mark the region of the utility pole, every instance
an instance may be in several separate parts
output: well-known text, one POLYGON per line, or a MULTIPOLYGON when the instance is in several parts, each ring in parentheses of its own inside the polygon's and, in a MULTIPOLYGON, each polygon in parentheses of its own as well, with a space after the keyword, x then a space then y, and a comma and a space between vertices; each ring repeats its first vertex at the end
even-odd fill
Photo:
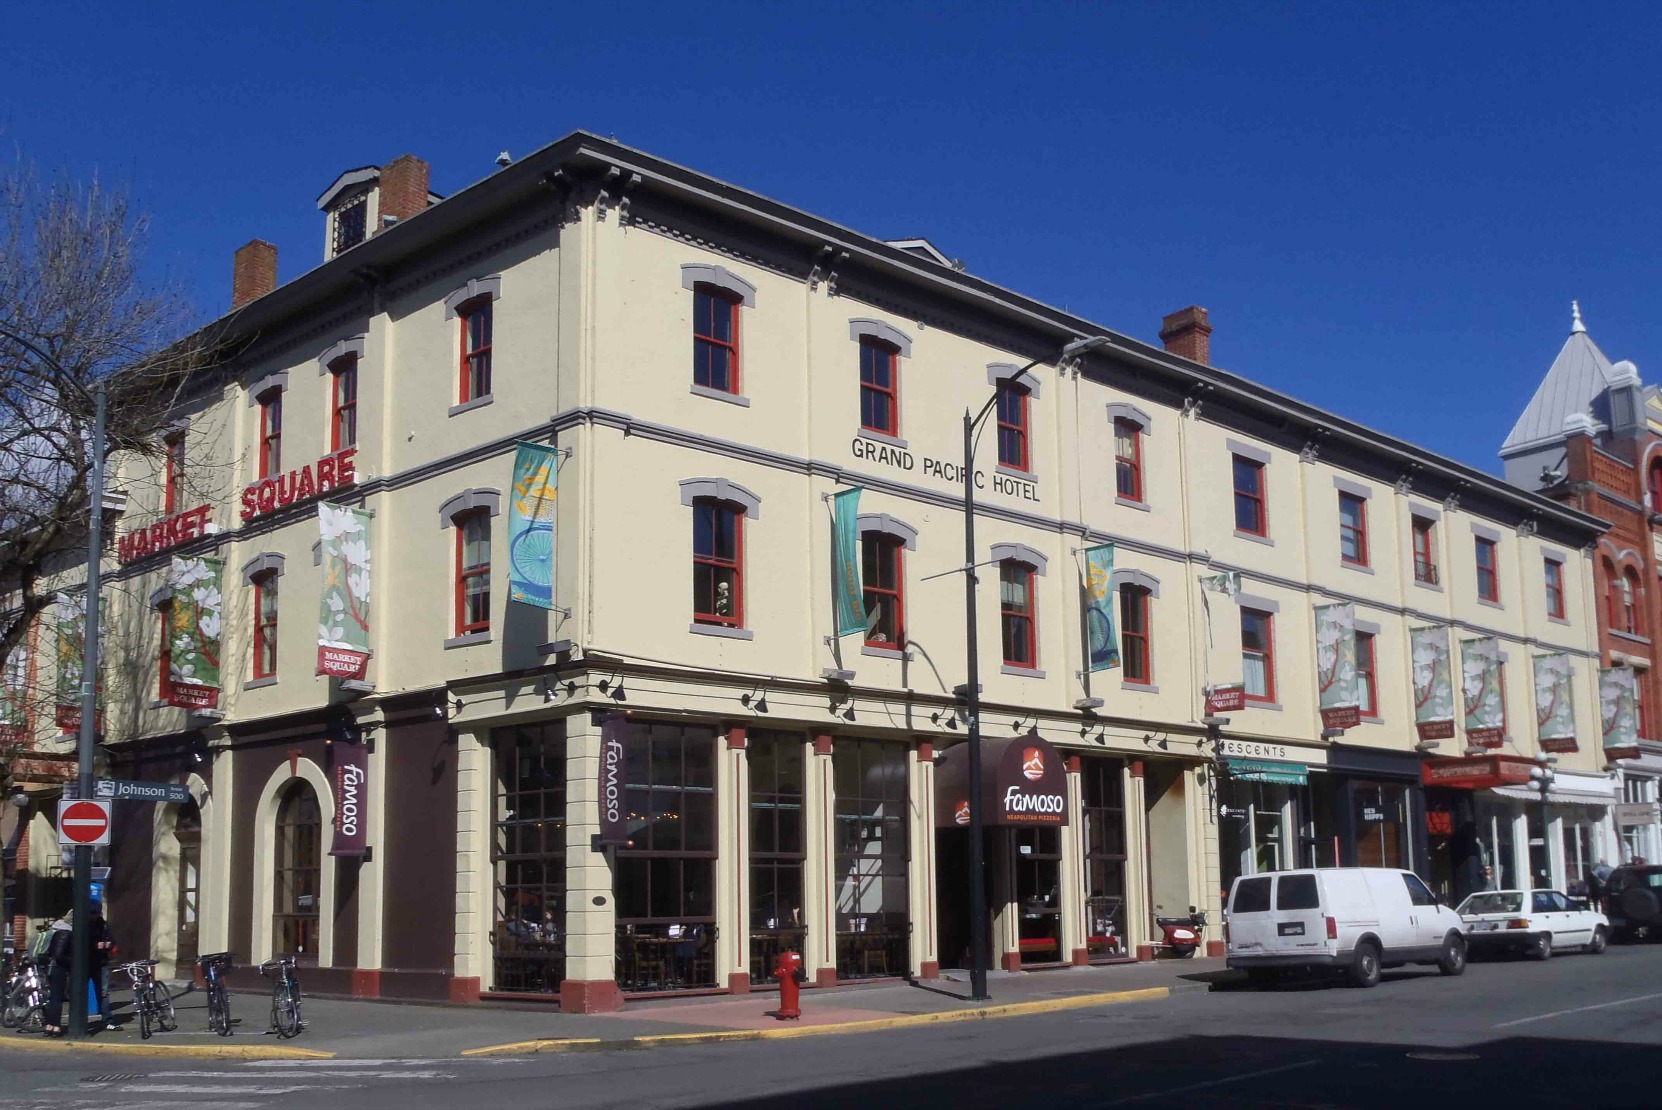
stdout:
MULTIPOLYGON (((102 522, 105 471, 106 399, 104 383, 94 385, 95 423, 91 465, 90 513, 85 599, 84 643, 81 682, 81 717, 78 741, 78 798, 93 798, 93 767, 97 733, 97 692, 100 650, 102 522)), ((82 1038, 87 1034, 89 981, 92 847, 78 844, 74 849, 73 940, 69 997, 70 1009, 69 1036, 82 1038)))

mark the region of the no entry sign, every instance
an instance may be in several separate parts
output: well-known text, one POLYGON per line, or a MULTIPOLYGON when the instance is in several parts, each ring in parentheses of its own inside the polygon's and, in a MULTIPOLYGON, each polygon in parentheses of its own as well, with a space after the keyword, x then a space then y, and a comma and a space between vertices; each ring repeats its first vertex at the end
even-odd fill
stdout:
POLYGON ((95 800, 66 800, 60 800, 58 816, 59 845, 74 846, 100 846, 110 844, 110 808, 108 802, 95 800))

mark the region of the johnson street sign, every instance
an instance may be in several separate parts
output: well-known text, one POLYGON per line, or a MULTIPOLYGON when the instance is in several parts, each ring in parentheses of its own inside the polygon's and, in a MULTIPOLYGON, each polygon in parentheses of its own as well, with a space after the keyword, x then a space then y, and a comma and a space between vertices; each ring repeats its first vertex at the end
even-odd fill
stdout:
POLYGON ((129 780, 97 779, 94 783, 93 795, 94 799, 151 802, 167 804, 183 804, 192 801, 188 787, 182 784, 129 780))

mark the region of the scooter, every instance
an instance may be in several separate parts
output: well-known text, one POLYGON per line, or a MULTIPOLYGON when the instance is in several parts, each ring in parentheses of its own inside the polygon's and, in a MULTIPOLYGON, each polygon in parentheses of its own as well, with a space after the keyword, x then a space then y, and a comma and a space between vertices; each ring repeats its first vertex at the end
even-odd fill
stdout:
POLYGON ((1157 949, 1166 949, 1180 958, 1192 958, 1201 944, 1207 921, 1205 911, 1191 906, 1188 917, 1155 917, 1155 923, 1162 933, 1162 939, 1153 946, 1157 949))

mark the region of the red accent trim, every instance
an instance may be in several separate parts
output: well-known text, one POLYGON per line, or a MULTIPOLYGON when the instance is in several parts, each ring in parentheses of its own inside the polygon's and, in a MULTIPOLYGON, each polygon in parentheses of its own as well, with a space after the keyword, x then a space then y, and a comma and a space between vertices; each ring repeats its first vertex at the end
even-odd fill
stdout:
POLYGON ((1089 952, 1087 948, 1075 948, 1071 954, 1071 964, 1074 966, 1086 966, 1090 963, 1089 952))
POLYGON ((479 977, 453 977, 449 982, 448 992, 450 1002, 460 1004, 478 1004, 481 999, 481 986, 479 977))
POLYGON ((694 378, 695 384, 736 395, 740 394, 740 308, 743 302, 727 291, 705 284, 696 284, 694 289, 695 297, 694 325, 695 355, 694 378), (697 351, 700 343, 729 353, 728 384, 724 387, 711 382, 697 383, 697 351), (716 306, 724 307, 728 316, 730 340, 723 340, 715 334, 716 306), (708 331, 700 330, 707 321, 711 325, 708 331))
POLYGON ((932 741, 922 741, 917 744, 916 755, 919 762, 933 762, 934 748, 932 741))
POLYGON ((862 537, 862 564, 867 550, 876 552, 872 561, 876 573, 864 575, 862 603, 868 613, 878 604, 886 601, 894 607, 894 641, 865 639, 865 644, 874 647, 899 650, 904 648, 906 640, 905 627, 904 541, 898 537, 879 533, 868 533, 862 537), (873 584, 887 576, 893 583, 892 588, 873 584), (885 561, 892 559, 892 572, 886 576, 882 573, 885 561))
POLYGON ((283 393, 279 388, 270 392, 259 402, 261 418, 259 461, 259 479, 270 478, 279 472, 281 468, 282 402, 283 393))
POLYGON ((1249 615, 1263 618, 1264 628, 1264 647, 1261 652, 1245 648, 1243 634, 1243 656, 1259 656, 1264 660, 1265 692, 1261 695, 1254 695, 1243 690, 1243 697, 1246 702, 1258 702, 1273 703, 1276 699, 1275 646, 1274 629, 1275 615, 1269 612, 1246 608, 1241 608, 1243 627, 1249 615))
POLYGON ((580 981, 567 979, 561 982, 559 995, 561 1011, 567 1013, 600 1013, 615 1012, 623 1008, 624 1000, 615 980, 580 981))
POLYGON ((1114 422, 1116 474, 1116 491, 1119 497, 1140 503, 1144 503, 1144 496, 1141 454, 1141 427, 1133 421, 1118 417, 1114 422), (1122 435, 1129 435, 1130 454, 1122 454, 1118 451, 1122 435), (1127 480, 1122 483, 1120 477, 1123 472, 1127 480))
POLYGON ((458 309, 457 314, 460 321, 461 348, 459 370, 459 403, 465 403, 491 393, 491 373, 493 318, 493 306, 489 296, 473 299, 458 309), (480 320, 480 344, 469 346, 475 318, 480 320), (479 389, 474 391, 471 365, 476 362, 479 366, 479 389))
POLYGON ((726 745, 729 750, 744 750, 747 746, 747 732, 745 726, 731 726, 726 731, 726 745))
POLYGON ((860 375, 862 402, 868 392, 887 399, 888 425, 866 424, 864 418, 865 403, 862 403, 861 427, 887 435, 899 436, 898 377, 898 350, 880 341, 867 337, 860 340, 860 375), (878 372, 886 362, 887 384, 878 381, 878 372))
POLYGON ((1029 468, 1029 389, 1005 379, 997 388, 997 436, 999 465, 1026 472, 1029 468), (1014 412, 1007 411, 1010 398, 1015 399, 1014 412), (1012 450, 1006 452, 1007 440, 1012 450))
POLYGON ((302 753, 301 749, 296 748, 287 750, 286 754, 288 758, 291 778, 298 776, 297 763, 302 753))
POLYGON ((331 453, 356 445, 358 385, 358 359, 356 355, 344 355, 329 366, 331 378, 331 404, 330 427, 331 453), (348 418, 344 422, 350 424, 350 435, 342 436, 343 413, 348 418))
POLYGON ((832 751, 833 739, 832 734, 823 733, 815 735, 813 742, 814 751, 816 755, 830 755, 832 751))
POLYGON ((164 515, 171 517, 177 512, 178 494, 183 483, 184 471, 185 433, 181 431, 165 438, 164 488, 164 515))
POLYGON ((815 986, 823 988, 830 988, 837 985, 837 973, 835 968, 827 968, 823 967, 816 970, 815 975, 815 986))
POLYGON ((1129 763, 1130 774, 1133 778, 1142 779, 1145 775, 1145 765, 1143 760, 1134 760, 1129 763))
POLYGON ((1002 586, 1006 573, 1013 573, 1016 583, 1022 585, 1026 600, 1026 607, 1015 607, 1005 600, 1004 591, 1000 590, 1000 609, 1001 623, 1006 630, 1003 640, 1004 665, 1015 668, 1032 669, 1037 667, 1036 602, 1034 594, 1034 570, 1029 564, 1007 559, 1000 564, 1000 581, 1002 586), (1024 635, 1014 636, 1008 631, 1012 622, 1024 622, 1024 635), (1018 642, 1025 658, 1011 658, 1009 651, 1012 642, 1018 642))
POLYGON ((1365 567, 1370 565, 1367 514, 1367 499, 1349 493, 1339 492, 1341 560, 1352 565, 1365 567), (1357 559, 1344 555, 1344 541, 1348 533, 1354 533, 1354 541, 1357 551, 1357 559), (1358 523, 1353 527, 1345 521, 1345 510, 1348 505, 1354 505, 1358 523))
POLYGON ((1475 559, 1477 571, 1478 598, 1492 602, 1500 602, 1498 567, 1498 546, 1495 541, 1479 537, 1475 541, 1475 559), (1485 588, 1485 575, 1488 581, 1485 588))
POLYGON ((751 980, 748 972, 731 972, 728 977, 728 992, 734 994, 749 994, 751 987, 751 980))
POLYGON ((351 992, 352 998, 379 998, 381 992, 380 969, 351 969, 351 992))
POLYGON ((711 522, 710 553, 698 553, 695 527, 693 559, 696 583, 698 565, 712 567, 712 582, 719 571, 731 571, 734 590, 729 615, 721 615, 714 612, 713 585, 710 611, 700 608, 701 598, 695 595, 693 599, 693 615, 696 623, 742 628, 744 615, 744 511, 739 507, 710 498, 698 498, 694 503, 695 514, 702 508, 713 510, 711 522), (731 522, 733 538, 733 556, 725 559, 718 554, 717 536, 727 520, 731 522))
MULTIPOLYGON (((1544 583, 1546 593, 1548 616, 1563 619, 1566 615, 1563 579, 1563 564, 1557 560, 1549 558, 1543 558, 1544 583)), ((1660 472, 1653 470, 1653 476, 1660 472)))
POLYGON ((1077 774, 1082 772, 1082 757, 1075 755, 1071 755, 1067 757, 1065 762, 1068 772, 1077 774))
POLYGON ((1137 946, 1136 953, 1136 960, 1143 962, 1153 961, 1155 958, 1155 948, 1151 945, 1143 944, 1137 946))
POLYGON ((1003 970, 1012 972, 1021 970, 1021 956, 1019 952, 1006 952, 1002 955, 1001 964, 1003 970))
POLYGON ((1226 954, 1226 947, 1224 942, 1213 940, 1206 941, 1206 956, 1209 958, 1223 958, 1226 954))
POLYGON ((1268 536, 1267 499, 1265 466, 1261 463, 1238 455, 1232 455, 1232 474, 1237 513, 1235 523, 1237 529, 1255 535, 1268 536), (1253 506, 1256 527, 1241 528, 1239 509, 1243 498, 1253 506), (1240 480, 1243 474, 1243 467, 1254 476, 1251 488, 1244 488, 1240 480))
POLYGON ((458 515, 453 522, 456 535, 455 626, 457 635, 488 630, 490 626, 488 606, 482 620, 468 621, 466 609, 467 587, 472 579, 483 578, 488 600, 491 565, 490 554, 491 529, 488 509, 478 509, 458 515), (483 561, 470 565, 465 562, 466 540, 469 529, 482 523, 482 533, 478 536, 485 557, 483 561))
POLYGON ((926 980, 935 980, 940 978, 940 967, 938 961, 923 961, 920 966, 918 978, 926 980))

